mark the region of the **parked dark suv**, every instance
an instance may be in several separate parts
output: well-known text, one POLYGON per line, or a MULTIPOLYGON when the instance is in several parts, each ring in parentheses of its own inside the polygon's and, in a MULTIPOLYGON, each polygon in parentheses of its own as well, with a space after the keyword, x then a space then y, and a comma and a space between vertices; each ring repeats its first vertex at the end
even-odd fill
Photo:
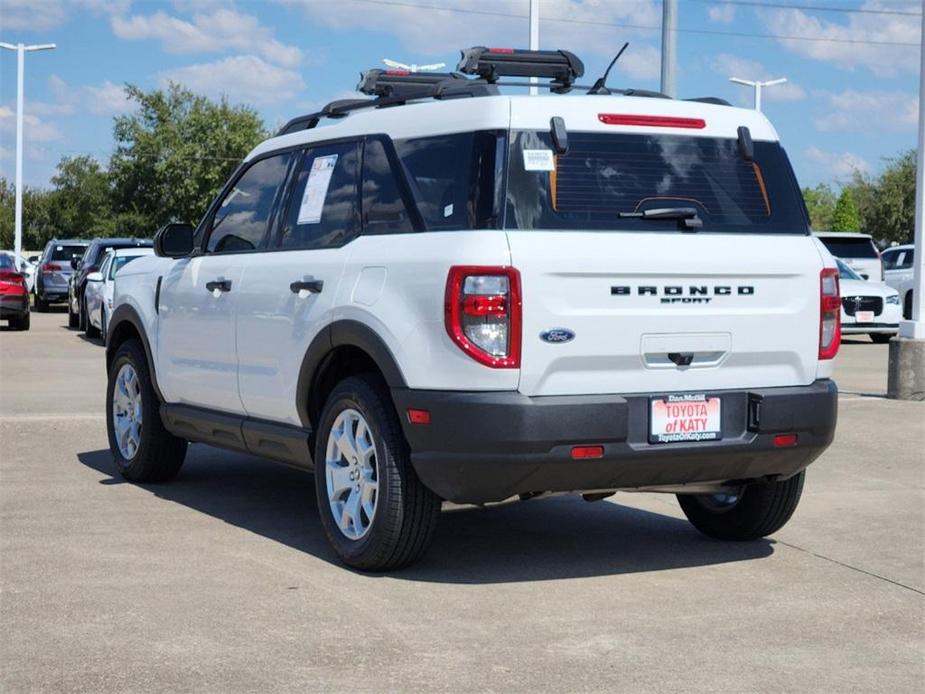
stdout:
POLYGON ((68 240, 52 239, 47 244, 38 262, 33 289, 36 312, 46 312, 50 303, 61 302, 66 300, 69 290, 69 280, 73 272, 72 262, 74 258, 79 258, 85 251, 89 242, 85 240, 68 240))
POLYGON ((102 238, 91 241, 82 257, 73 259, 71 266, 74 271, 68 283, 68 327, 86 330, 87 326, 87 314, 85 302, 85 292, 87 281, 87 276, 91 273, 97 271, 108 250, 135 247, 151 247, 153 241, 137 238, 102 238))

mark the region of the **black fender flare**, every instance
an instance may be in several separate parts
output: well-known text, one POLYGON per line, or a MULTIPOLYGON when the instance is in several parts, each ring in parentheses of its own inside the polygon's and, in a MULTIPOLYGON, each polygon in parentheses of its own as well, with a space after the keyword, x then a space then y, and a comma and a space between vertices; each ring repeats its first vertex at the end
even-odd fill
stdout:
POLYGON ((140 337, 147 361, 148 370, 154 390, 159 400, 163 403, 164 399, 158 385, 154 360, 147 335, 144 329, 144 324, 137 312, 131 305, 121 304, 114 311, 107 326, 106 341, 106 366, 108 370, 117 349, 119 345, 113 344, 113 336, 118 334, 120 325, 127 323, 131 324, 140 337))
POLYGON ((296 393, 298 415, 303 426, 311 428, 309 410, 310 392, 320 368, 329 354, 338 347, 351 346, 360 349, 370 356, 382 373, 389 388, 406 388, 406 382, 394 356, 382 338, 369 326, 358 321, 346 319, 333 322, 324 328, 310 344, 303 358, 299 374, 296 393))

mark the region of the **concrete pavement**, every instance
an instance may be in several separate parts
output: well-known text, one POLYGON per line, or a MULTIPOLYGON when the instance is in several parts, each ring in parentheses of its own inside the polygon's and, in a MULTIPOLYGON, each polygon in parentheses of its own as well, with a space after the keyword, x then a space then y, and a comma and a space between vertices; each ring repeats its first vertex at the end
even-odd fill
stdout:
POLYGON ((803 501, 792 522, 768 541, 727 545, 702 538, 690 527, 671 496, 626 493, 593 505, 574 498, 554 498, 482 510, 445 510, 433 549, 421 564, 399 573, 371 577, 337 565, 322 536, 310 475, 245 456, 194 445, 176 483, 138 487, 114 477, 106 441, 102 404, 105 384, 102 348, 66 328, 66 314, 34 314, 32 332, 0 334, 0 691, 269 691, 273 690, 614 691, 920 691, 925 667, 925 403, 885 401, 887 346, 852 340, 843 347, 836 370, 843 393, 836 444, 809 470, 803 501))

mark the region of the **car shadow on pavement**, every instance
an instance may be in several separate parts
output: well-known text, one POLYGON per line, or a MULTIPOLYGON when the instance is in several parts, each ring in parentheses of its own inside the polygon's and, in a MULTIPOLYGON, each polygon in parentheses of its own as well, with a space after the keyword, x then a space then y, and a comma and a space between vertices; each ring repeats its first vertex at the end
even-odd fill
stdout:
MULTIPOLYGON (((588 503, 576 496, 546 498, 479 509, 446 505, 432 547, 420 563, 401 571, 384 574, 391 578, 442 583, 483 584, 550 580, 668 570, 766 558, 773 553, 773 543, 766 540, 749 543, 724 543, 703 538, 686 521, 671 516, 605 502, 588 503)), ((139 485, 159 498, 183 505, 335 564, 339 563, 322 534, 312 474, 242 454, 232 453, 199 444, 191 446, 180 476, 171 484, 139 485)), ((108 485, 127 483, 117 474, 108 449, 77 454, 79 462, 107 476, 99 482, 108 485)))

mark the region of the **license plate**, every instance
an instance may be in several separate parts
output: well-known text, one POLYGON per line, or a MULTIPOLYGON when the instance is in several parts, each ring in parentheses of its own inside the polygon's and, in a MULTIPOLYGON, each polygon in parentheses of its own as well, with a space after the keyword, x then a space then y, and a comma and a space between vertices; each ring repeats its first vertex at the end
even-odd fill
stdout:
POLYGON ((856 321, 862 323, 866 323, 873 322, 876 314, 872 311, 858 311, 855 315, 856 321))
POLYGON ((721 439, 721 400, 717 397, 708 397, 703 394, 689 395, 673 395, 657 398, 652 398, 650 406, 650 443, 662 443, 716 440, 721 439))

